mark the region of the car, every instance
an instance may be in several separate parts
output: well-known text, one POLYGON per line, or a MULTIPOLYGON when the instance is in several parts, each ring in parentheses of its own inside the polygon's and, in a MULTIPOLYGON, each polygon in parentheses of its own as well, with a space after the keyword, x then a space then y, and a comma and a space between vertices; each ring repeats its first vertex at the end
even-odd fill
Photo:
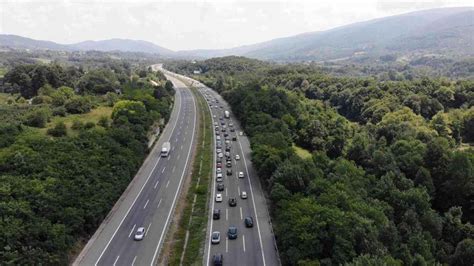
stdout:
POLYGON ((223 264, 223 255, 221 254, 216 254, 213 256, 213 260, 214 266, 222 266, 223 264))
POLYGON ((223 180, 223 178, 222 173, 218 173, 216 176, 216 181, 218 182, 222 182, 223 180))
MULTIPOLYGON (((213 118, 216 118, 216 115, 213 115, 213 118)), ((216 124, 217 124, 217 122, 213 123, 216 124)))
POLYGON ((223 191, 225 187, 223 183, 218 183, 217 186, 217 190, 219 191, 223 191))
POLYGON ((220 135, 220 132, 218 131, 215 132, 216 135, 220 135))
POLYGON ((218 119, 220 120, 224 120, 224 118, 222 116, 218 119))
POLYGON ((224 126, 225 124, 224 120, 223 122, 222 120, 220 124, 224 126))
POLYGON ((219 193, 217 195, 216 193, 215 201, 218 202, 222 202, 223 198, 222 200, 222 195, 223 194, 219 193))
POLYGON ((238 175, 239 178, 244 178, 244 173, 243 172, 239 172, 238 175))
POLYGON ((142 241, 145 235, 145 228, 143 227, 139 227, 136 232, 134 238, 134 240, 140 241, 141 239, 142 241))
POLYGON ((217 162, 216 165, 216 167, 221 168, 222 167, 222 163, 221 162, 217 162))
POLYGON ((231 157, 230 156, 230 152, 225 152, 226 159, 227 158, 231 157))
POLYGON ((230 146, 226 146, 225 150, 226 152, 230 152, 231 147, 230 146))
POLYGON ((216 153, 219 153, 217 154, 222 153, 222 150, 220 149, 216 149, 216 153))
POLYGON ((238 137, 234 136, 232 138, 233 141, 236 141, 238 139, 236 138, 238 137))
POLYGON ((230 128, 230 132, 235 132, 235 129, 234 128, 230 128))
POLYGON ((219 156, 216 160, 217 163, 222 163, 222 158, 220 157, 219 156))
POLYGON ((250 216, 249 216, 245 218, 244 222, 246 227, 249 227, 247 228, 253 227, 253 218, 250 216))
POLYGON ((216 140, 220 140, 221 138, 221 136, 216 136, 216 140))
POLYGON ((236 154, 238 155, 235 155, 235 160, 240 160, 240 155, 236 154))
POLYGON ((220 219, 220 209, 214 209, 213 212, 213 219, 216 220, 220 219))
POLYGON ((214 244, 219 244, 220 242, 220 232, 218 231, 214 231, 211 236, 211 243, 214 244))
POLYGON ((229 123, 229 127, 233 127, 234 126, 233 123, 229 123))
POLYGON ((223 128, 222 127, 221 132, 226 132, 226 130, 227 129, 223 128))
POLYGON ((229 136, 227 132, 225 132, 224 135, 225 138, 229 136))
POLYGON ((231 239, 237 239, 238 234, 237 231, 237 227, 233 226, 230 226, 228 230, 228 238, 231 239))
POLYGON ((243 199, 247 199, 247 195, 246 191, 242 191, 241 194, 241 198, 243 199))
POLYGON ((219 153, 218 156, 220 158, 224 157, 223 156, 223 153, 219 153))
POLYGON ((238 135, 243 136, 243 132, 242 131, 238 133, 240 134, 238 135))
POLYGON ((222 173, 222 169, 220 168, 216 168, 216 173, 219 174, 217 173, 222 173))
POLYGON ((229 205, 229 206, 234 207, 237 205, 237 201, 235 197, 230 197, 228 201, 229 205))
POLYGON ((226 145, 230 145, 230 140, 227 140, 226 138, 225 143, 226 145))
POLYGON ((232 168, 232 164, 231 161, 226 161, 226 167, 230 168, 231 166, 232 168))
MULTIPOLYGON (((217 126, 219 124, 216 122, 214 122, 214 125, 217 126)), ((215 115, 214 116, 215 118, 215 115)))
POLYGON ((232 174, 232 169, 227 169, 226 174, 227 176, 231 176, 232 174))

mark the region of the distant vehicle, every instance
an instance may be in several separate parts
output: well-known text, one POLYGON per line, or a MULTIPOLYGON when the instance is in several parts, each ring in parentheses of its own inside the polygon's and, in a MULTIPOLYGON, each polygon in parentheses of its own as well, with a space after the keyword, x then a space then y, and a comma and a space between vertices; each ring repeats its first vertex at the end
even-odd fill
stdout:
POLYGON ((216 153, 219 153, 217 154, 222 153, 222 150, 218 148, 217 150, 216 148, 216 153))
POLYGON ((213 219, 216 220, 220 219, 220 209, 214 209, 213 214, 213 219))
POLYGON ((145 228, 143 227, 139 227, 136 232, 134 238, 134 239, 138 241, 143 240, 145 233, 145 228))
POLYGON ((216 199, 215 197, 216 202, 222 202, 223 198, 222 200, 222 195, 223 194, 220 193, 216 194, 216 199))
POLYGON ((226 146, 225 150, 226 152, 230 152, 230 146, 226 146))
POLYGON ((239 133, 240 136, 243 136, 243 132, 241 130, 239 133))
POLYGON ((232 168, 232 164, 231 161, 226 161, 226 167, 230 168, 231 166, 232 168))
POLYGON ((238 154, 236 155, 235 156, 235 160, 240 160, 240 156, 238 154))
POLYGON ((230 118, 230 112, 226 110, 225 112, 224 110, 224 114, 225 118, 230 118))
POLYGON ((225 152, 225 155, 228 159, 230 156, 230 152, 225 152))
POLYGON ((241 198, 243 199, 247 199, 247 195, 246 191, 242 191, 241 194, 241 198))
POLYGON ((216 140, 220 140, 221 138, 222 137, 218 136, 217 135, 216 140))
POLYGON ((253 227, 253 218, 249 216, 245 218, 244 223, 245 221, 245 226, 249 228, 252 227, 253 227))
POLYGON ((235 132, 235 129, 234 128, 230 128, 231 133, 232 132, 235 132))
POLYGON ((216 135, 220 135, 220 131, 216 131, 215 133, 216 135))
POLYGON ((232 169, 227 169, 226 174, 227 176, 231 176, 232 174, 232 169))
POLYGON ((229 127, 233 127, 234 126, 233 123, 229 123, 229 127))
POLYGON ((230 226, 228 230, 228 238, 231 239, 236 239, 237 237, 237 228, 234 226, 230 226))
POLYGON ((170 149, 171 147, 170 142, 164 142, 162 146, 161 153, 161 157, 167 157, 169 155, 170 149))
POLYGON ((211 243, 214 244, 219 244, 220 242, 220 232, 216 231, 215 230, 212 234, 211 239, 211 243))
POLYGON ((224 156, 222 155, 224 154, 220 153, 218 155, 219 158, 222 158, 224 156))
POLYGON ((229 206, 234 207, 237 205, 237 201, 236 198, 232 197, 230 197, 228 201, 229 205, 229 206))
POLYGON ((222 173, 222 169, 221 168, 217 168, 216 171, 217 175, 219 173, 222 173))
POLYGON ((221 162, 217 162, 216 165, 216 167, 221 168, 222 167, 222 163, 221 162))
POLYGON ((237 139, 238 138, 234 135, 232 138, 233 141, 236 141, 237 139))
POLYGON ((222 266, 223 264, 223 255, 221 254, 216 254, 213 256, 213 260, 214 266, 222 266))
POLYGON ((222 163, 222 158, 220 157, 219 156, 216 160, 217 163, 222 163))
POLYGON ((243 172, 239 172, 238 175, 239 178, 244 178, 244 173, 243 172))
POLYGON ((217 186, 217 190, 219 191, 223 191, 225 187, 223 183, 218 183, 217 186))
POLYGON ((218 173, 216 177, 216 181, 218 182, 222 182, 223 180, 223 178, 222 173, 218 173))

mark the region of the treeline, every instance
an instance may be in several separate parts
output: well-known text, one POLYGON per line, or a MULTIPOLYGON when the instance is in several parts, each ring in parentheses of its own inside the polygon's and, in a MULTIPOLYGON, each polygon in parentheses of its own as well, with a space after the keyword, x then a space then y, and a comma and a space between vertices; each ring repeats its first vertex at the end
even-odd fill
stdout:
POLYGON ((137 171, 148 151, 147 133, 156 122, 162 119, 166 122, 169 118, 174 92, 172 84, 160 73, 124 62, 118 62, 105 67, 101 65, 86 71, 79 66, 64 67, 58 64, 19 65, 9 70, 5 77, 5 86, 11 94, 5 102, 0 102, 1 115, 0 138, 0 265, 65 265, 69 263, 72 255, 95 231, 137 171), (84 122, 79 119, 73 121, 72 125, 61 122, 51 125, 53 121, 73 115, 87 115, 98 107, 112 109, 111 114, 102 116, 95 122, 84 122), (155 87, 149 83, 150 78, 159 84, 155 87))
MULTIPOLYGON (((250 70, 219 71, 209 67, 208 72, 195 76, 211 87, 217 88, 228 102, 250 137, 253 153, 252 160, 271 199, 271 212, 282 262, 286 265, 430 265, 438 263, 454 265, 472 265, 474 254, 474 226, 469 222, 474 220, 472 201, 474 197, 474 152, 471 146, 474 120, 473 94, 474 82, 426 78, 412 81, 388 82, 365 78, 336 77, 312 71, 304 66, 284 66, 264 65, 250 61, 250 70), (312 152, 311 158, 302 159, 293 148, 295 144, 312 152)), ((235 64, 235 57, 205 60, 198 64, 221 65, 218 69, 226 69, 235 64)), ((180 70, 180 65, 175 63, 174 68, 180 70)))

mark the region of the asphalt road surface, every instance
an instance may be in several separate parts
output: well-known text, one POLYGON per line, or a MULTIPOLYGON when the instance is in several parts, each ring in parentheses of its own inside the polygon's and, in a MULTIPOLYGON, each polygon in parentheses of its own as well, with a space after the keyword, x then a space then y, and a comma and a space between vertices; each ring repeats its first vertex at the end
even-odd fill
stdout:
POLYGON ((197 105, 191 91, 179 80, 171 76, 167 76, 174 84, 176 91, 175 102, 170 120, 162 134, 132 182, 102 224, 75 261, 73 265, 153 265, 157 263, 160 250, 163 244, 168 226, 173 214, 183 181, 192 166, 192 152, 197 140, 196 134, 197 126, 197 105), (160 157, 162 144, 167 141, 171 142, 171 151, 168 157, 160 157), (144 239, 140 241, 134 241, 134 234, 139 227, 143 227, 147 230, 144 239))
POLYGON ((215 254, 223 254, 223 265, 255 265, 272 266, 281 264, 279 258, 265 197, 257 174, 251 163, 251 156, 250 143, 244 134, 236 118, 230 113, 230 118, 224 118, 224 110, 231 110, 228 104, 216 92, 194 80, 186 79, 198 88, 210 107, 213 118, 213 129, 217 124, 219 128, 219 136, 214 132, 214 151, 216 151, 217 139, 220 135, 222 151, 225 154, 225 138, 222 129, 225 124, 226 131, 230 138, 230 154, 232 167, 225 167, 226 160, 224 155, 222 159, 222 171, 223 179, 224 191, 217 191, 216 168, 217 152, 214 152, 214 158, 213 189, 211 195, 209 219, 203 261, 203 265, 214 265, 213 258, 215 254), (230 226, 237 226, 238 234, 237 239, 228 239, 227 232, 230 226), (220 232, 220 244, 211 244, 211 234, 215 231, 220 232), (248 216, 252 217, 254 225, 252 228, 247 228, 244 223, 244 219, 248 216), (213 220, 212 212, 215 208, 221 210, 220 220, 213 220), (236 198, 238 204, 234 207, 229 206, 228 201, 230 197, 236 198), (223 202, 215 202, 216 193, 222 193, 223 202), (245 191, 247 195, 247 199, 242 199, 240 194, 245 191), (244 178, 238 178, 238 172, 243 172, 244 178), (227 169, 232 169, 232 175, 227 175, 227 169), (230 130, 229 124, 233 124, 234 132, 230 130), (240 159, 236 160, 235 155, 239 155, 240 159), (232 140, 232 136, 236 136, 236 141, 232 140))

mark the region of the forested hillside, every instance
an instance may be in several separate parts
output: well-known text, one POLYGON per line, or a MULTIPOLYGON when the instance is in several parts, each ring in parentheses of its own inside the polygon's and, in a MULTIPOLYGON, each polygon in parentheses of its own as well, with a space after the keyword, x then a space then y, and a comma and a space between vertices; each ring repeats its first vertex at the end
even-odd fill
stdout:
POLYGON ((80 249, 83 242, 91 236, 134 176, 148 152, 148 134, 151 129, 157 127, 160 120, 167 121, 170 114, 174 91, 171 83, 162 74, 128 61, 98 58, 94 60, 84 59, 52 64, 7 64, 0 96, 0 265, 67 265, 72 255, 80 249), (150 80, 157 82, 157 86, 151 85, 150 80))
POLYGON ((363 78, 333 76, 302 65, 272 65, 243 58, 228 57, 207 60, 193 64, 189 62, 168 63, 166 67, 190 76, 198 64, 204 72, 194 77, 220 92, 229 103, 250 138, 253 152, 252 159, 270 199, 270 208, 281 258, 284 265, 434 265, 438 263, 453 265, 472 265, 474 258, 474 208, 474 151, 472 147, 474 140, 474 82, 470 80, 450 80, 446 78, 419 77, 407 80, 383 80, 371 77, 363 78), (301 156, 301 147, 312 154, 309 158, 301 156))

